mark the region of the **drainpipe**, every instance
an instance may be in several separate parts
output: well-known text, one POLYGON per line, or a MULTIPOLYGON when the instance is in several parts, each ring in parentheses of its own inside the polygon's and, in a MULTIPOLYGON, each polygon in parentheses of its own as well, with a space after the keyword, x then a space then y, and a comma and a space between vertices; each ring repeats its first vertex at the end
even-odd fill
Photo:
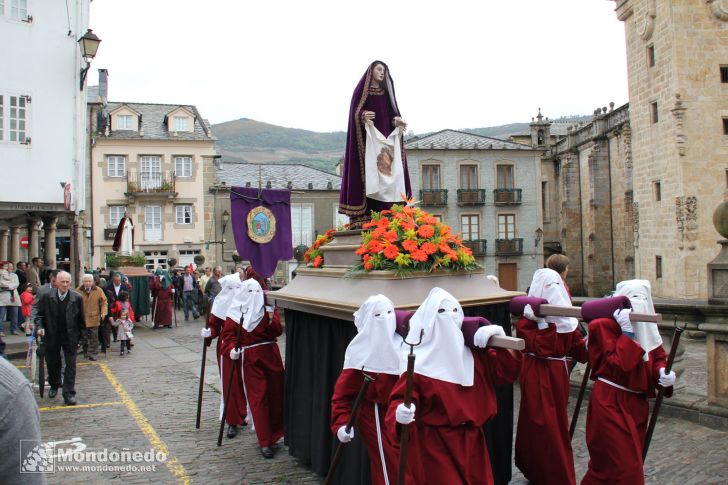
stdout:
POLYGON ((609 210, 610 236, 611 260, 612 283, 611 287, 616 289, 615 272, 615 257, 614 242, 613 223, 612 190, 611 167, 611 155, 609 138, 606 136, 607 151, 608 173, 609 210))

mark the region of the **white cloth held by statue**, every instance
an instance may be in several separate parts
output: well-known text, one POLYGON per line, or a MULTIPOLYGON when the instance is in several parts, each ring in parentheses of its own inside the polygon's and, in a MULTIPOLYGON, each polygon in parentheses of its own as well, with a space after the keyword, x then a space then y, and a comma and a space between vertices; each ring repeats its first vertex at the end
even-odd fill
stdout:
POLYGON ((398 127, 393 130, 389 137, 385 137, 374 125, 372 121, 367 121, 365 125, 366 137, 365 162, 365 179, 366 197, 385 202, 397 202, 401 200, 401 194, 405 194, 405 186, 404 171, 401 153, 402 130, 398 127))

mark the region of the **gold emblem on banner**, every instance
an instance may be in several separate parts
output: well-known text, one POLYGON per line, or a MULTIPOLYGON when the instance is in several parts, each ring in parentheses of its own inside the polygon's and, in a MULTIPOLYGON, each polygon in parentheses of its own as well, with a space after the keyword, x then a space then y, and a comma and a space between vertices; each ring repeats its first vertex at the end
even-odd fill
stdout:
POLYGON ((247 217, 247 223, 248 235, 250 239, 259 244, 264 244, 270 242, 276 234, 276 221, 275 217, 271 211, 264 207, 260 206, 251 210, 247 217))

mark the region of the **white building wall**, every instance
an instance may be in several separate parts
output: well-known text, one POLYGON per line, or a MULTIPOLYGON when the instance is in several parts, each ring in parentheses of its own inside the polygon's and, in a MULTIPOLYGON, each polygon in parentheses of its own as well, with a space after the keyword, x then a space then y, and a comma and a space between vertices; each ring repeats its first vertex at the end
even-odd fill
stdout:
POLYGON ((11 17, 10 8, 11 1, 6 0, 0 20, 0 93, 4 95, 7 124, 8 95, 29 95, 31 99, 28 105, 27 136, 32 139, 28 145, 4 140, 0 142, 0 165, 5 183, 0 194, 0 201, 51 203, 63 203, 63 191, 59 182, 72 182, 73 201, 76 212, 84 209, 84 165, 86 140, 85 133, 85 92, 79 89, 81 68, 85 66, 77 40, 88 30, 89 0, 70 0, 66 2, 42 0, 28 0, 28 15, 32 16, 32 21, 23 21, 11 17))
POLYGON ((541 160, 533 151, 503 150, 416 150, 407 150, 407 159, 411 185, 415 199, 420 201, 421 177, 421 165, 439 162, 441 166, 441 187, 448 190, 447 206, 420 206, 432 214, 441 215, 443 222, 451 226, 455 233, 461 232, 461 214, 478 214, 480 218, 479 239, 487 239, 487 249, 485 257, 477 257, 479 263, 484 266, 487 274, 498 275, 498 263, 517 263, 517 290, 524 291, 529 286, 534 272, 543 266, 543 240, 535 246, 535 233, 537 228, 542 228, 541 185, 541 160), (459 166, 461 162, 477 163, 479 188, 486 190, 485 206, 457 206, 457 190, 459 186, 459 166), (501 162, 512 162, 515 166, 514 187, 522 189, 522 203, 518 205, 495 206, 493 191, 497 188, 496 175, 496 164, 501 162), (516 256, 495 256, 496 240, 498 236, 497 215, 502 213, 516 214, 516 237, 523 238, 523 254, 516 256))

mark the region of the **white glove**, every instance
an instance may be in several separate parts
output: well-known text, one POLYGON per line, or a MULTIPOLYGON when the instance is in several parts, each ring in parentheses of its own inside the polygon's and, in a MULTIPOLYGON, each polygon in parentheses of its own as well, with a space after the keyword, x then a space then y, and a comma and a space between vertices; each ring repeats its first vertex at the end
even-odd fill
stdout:
POLYGON ((173 287, 171 291, 173 294, 176 293, 176 291, 173 287))
POLYGON ((413 402, 408 409, 404 404, 405 403, 400 403, 397 407, 395 417, 398 423, 407 425, 413 422, 415 413, 415 406, 413 402))
POLYGON ((482 326, 476 331, 474 335, 474 344, 476 347, 485 348, 489 340, 492 336, 497 335, 506 336, 503 328, 495 324, 490 324, 492 325, 482 326))
POLYGON ((540 318, 536 316, 530 304, 528 304, 524 307, 523 312, 523 316, 529 320, 536 322, 541 319, 540 318))
POLYGON ((676 375, 674 371, 672 371, 668 374, 665 373, 665 368, 659 368, 659 384, 663 387, 669 387, 673 386, 676 380, 676 375))
POLYGON ((634 333, 633 327, 629 317, 632 311, 633 310, 627 309, 621 309, 614 312, 613 316, 616 322, 620 325, 622 332, 634 333))
POLYGON ((244 350, 240 349, 232 348, 230 352, 230 358, 233 360, 238 360, 243 351, 244 350))
POLYGON ((354 437, 354 429, 353 426, 347 434, 346 430, 346 426, 341 426, 337 432, 337 437, 341 443, 347 443, 351 441, 354 437))
POLYGON ((211 336, 211 329, 207 328, 202 328, 201 331, 201 337, 204 338, 210 338, 211 336))
POLYGON ((265 311, 268 313, 272 313, 274 312, 274 308, 275 307, 266 305, 265 307, 265 311))

